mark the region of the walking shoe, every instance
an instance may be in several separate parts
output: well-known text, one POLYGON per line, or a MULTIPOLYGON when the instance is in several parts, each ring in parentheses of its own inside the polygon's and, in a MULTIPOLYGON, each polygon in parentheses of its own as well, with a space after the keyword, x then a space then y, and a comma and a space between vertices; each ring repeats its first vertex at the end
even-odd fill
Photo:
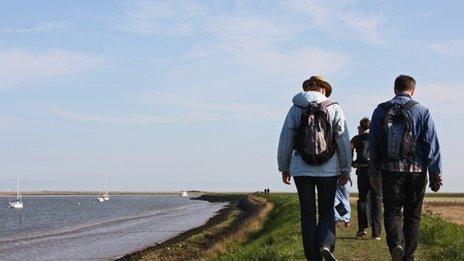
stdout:
POLYGON ((367 234, 365 230, 366 229, 361 229, 357 231, 356 236, 358 238, 364 238, 367 234))
POLYGON ((329 247, 323 246, 320 250, 322 256, 325 261, 336 261, 336 259, 332 252, 330 251, 329 247))
POLYGON ((402 246, 399 245, 395 247, 391 250, 391 253, 392 261, 402 261, 404 256, 404 250, 402 246))
POLYGON ((380 241, 381 239, 381 237, 379 236, 373 236, 372 238, 377 241, 380 241))

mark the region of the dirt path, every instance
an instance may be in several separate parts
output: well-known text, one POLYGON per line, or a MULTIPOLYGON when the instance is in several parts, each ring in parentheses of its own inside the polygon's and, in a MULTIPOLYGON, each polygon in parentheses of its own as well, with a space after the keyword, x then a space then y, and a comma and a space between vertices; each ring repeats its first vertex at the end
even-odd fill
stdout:
POLYGON ((430 213, 437 214, 441 216, 448 221, 462 225, 464 225, 464 203, 442 202, 428 202, 424 204, 424 213, 430 213))

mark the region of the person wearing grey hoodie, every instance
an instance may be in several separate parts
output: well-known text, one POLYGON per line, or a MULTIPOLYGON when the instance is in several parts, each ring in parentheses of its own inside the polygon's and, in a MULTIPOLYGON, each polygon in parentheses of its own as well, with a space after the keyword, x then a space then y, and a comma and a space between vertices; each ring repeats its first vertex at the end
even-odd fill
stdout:
POLYGON ((344 185, 349 181, 351 168, 351 152, 349 135, 343 111, 337 103, 328 103, 327 110, 329 116, 334 143, 335 153, 326 161, 319 165, 309 165, 295 148, 296 134, 304 108, 308 107, 313 102, 320 104, 327 101, 332 91, 331 85, 322 76, 313 76, 303 83, 303 92, 296 94, 293 99, 293 105, 290 109, 284 122, 279 141, 278 152, 278 164, 279 170, 282 174, 282 179, 285 184, 289 185, 292 176, 297 188, 300 205, 302 238, 305 257, 309 260, 336 260, 333 254, 335 243, 335 222, 334 203, 337 184, 344 185), (317 189, 317 211, 316 209, 316 187, 317 189), (315 218, 318 211, 319 218, 315 218))

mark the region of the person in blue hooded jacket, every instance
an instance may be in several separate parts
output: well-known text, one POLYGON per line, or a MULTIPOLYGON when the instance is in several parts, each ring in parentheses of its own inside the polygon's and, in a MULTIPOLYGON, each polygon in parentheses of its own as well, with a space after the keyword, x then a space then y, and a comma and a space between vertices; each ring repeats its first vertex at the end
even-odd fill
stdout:
POLYGON ((369 172, 373 186, 377 188, 383 188, 384 222, 389 250, 394 261, 407 260, 414 260, 414 253, 417 248, 419 239, 419 233, 422 205, 427 182, 427 170, 429 174, 430 188, 436 193, 442 185, 442 172, 440 148, 436 130, 429 109, 413 100, 413 96, 416 89, 416 81, 412 76, 401 75, 396 78, 394 85, 395 98, 379 105, 373 113, 369 137, 369 149, 371 158, 369 172))
POLYGON ((334 205, 337 183, 344 185, 349 181, 352 161, 349 135, 344 115, 340 105, 335 103, 326 108, 330 119, 332 133, 334 140, 335 153, 327 161, 320 165, 309 165, 295 149, 295 141, 303 110, 313 103, 321 104, 327 101, 332 92, 332 87, 327 80, 320 76, 313 76, 303 82, 303 92, 296 94, 293 99, 293 103, 285 119, 279 140, 278 155, 278 166, 284 183, 289 185, 292 176, 296 185, 300 204, 301 220, 301 228, 305 257, 309 260, 331 260, 335 260, 333 253, 335 242, 335 220, 334 205), (317 210, 316 207, 316 187, 317 189, 317 210), (315 218, 317 211, 319 218, 315 218))

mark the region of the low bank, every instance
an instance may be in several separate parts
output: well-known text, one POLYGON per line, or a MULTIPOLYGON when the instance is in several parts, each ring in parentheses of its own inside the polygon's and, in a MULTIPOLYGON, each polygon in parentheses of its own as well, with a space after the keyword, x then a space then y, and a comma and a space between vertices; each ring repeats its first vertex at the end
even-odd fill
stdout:
POLYGON ((246 238, 249 232, 257 230, 264 221, 272 208, 271 204, 262 198, 250 195, 242 194, 206 194, 194 199, 197 200, 205 200, 211 202, 230 202, 227 206, 218 212, 218 214, 208 220, 205 225, 187 231, 169 240, 137 252, 125 256, 118 260, 174 260, 209 259, 213 258, 220 253, 227 251, 227 244, 231 241, 242 240, 246 238))
MULTIPOLYGON (((172 240, 137 253, 127 256, 122 260, 268 260, 304 260, 300 230, 298 198, 296 194, 275 194, 267 195, 260 194, 251 196, 239 195, 207 195, 202 199, 213 200, 230 200, 232 203, 218 215, 210 220, 205 226, 190 231, 172 240)), ((416 254, 416 260, 464 260, 464 227, 448 222, 436 215, 424 214, 421 226, 421 241, 416 254)), ((386 244, 384 231, 379 242, 368 237, 359 240, 355 236, 357 228, 356 205, 352 203, 352 227, 337 227, 337 234, 335 254, 339 260, 391 260, 386 244)))

